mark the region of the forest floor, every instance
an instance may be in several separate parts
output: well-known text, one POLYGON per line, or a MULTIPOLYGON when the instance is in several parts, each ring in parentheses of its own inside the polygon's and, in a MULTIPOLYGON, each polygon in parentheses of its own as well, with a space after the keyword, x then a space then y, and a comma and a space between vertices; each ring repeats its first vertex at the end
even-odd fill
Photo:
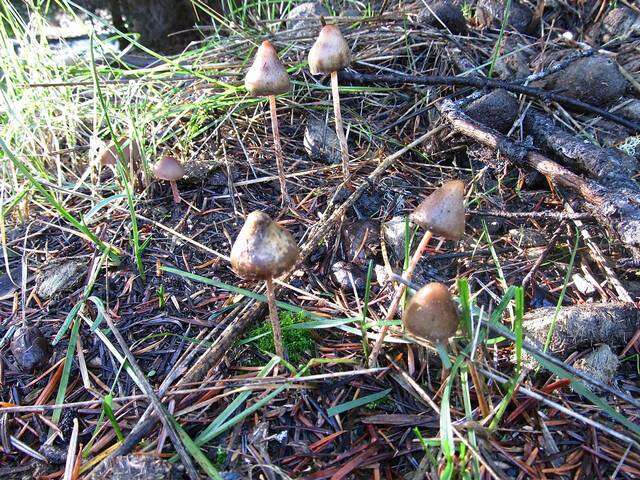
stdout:
POLYGON ((256 1, 218 15, 201 4, 200 39, 172 57, 153 52, 128 35, 129 49, 114 51, 114 40, 126 38, 97 17, 91 18, 101 34, 87 39, 93 49, 69 56, 63 42, 41 35, 50 20, 33 9, 28 24, 3 1, 3 25, 0 206, 0 478, 220 478, 231 479, 640 478, 640 314, 640 188, 637 182, 640 153, 640 10, 631 1, 511 2, 506 16, 500 2, 409 2, 355 3, 322 12, 328 22, 339 26, 352 49, 353 63, 339 75, 342 114, 348 138, 350 178, 343 182, 329 76, 309 74, 307 56, 321 26, 317 17, 284 21, 295 4, 256 1), (424 232, 407 220, 420 201, 451 178, 465 181, 466 230, 460 242, 433 236, 412 278, 414 285, 444 282, 460 305, 461 328, 445 350, 416 344, 403 335, 400 315, 384 320, 397 285, 388 271, 401 273, 424 232), (230 268, 228 253, 247 215, 259 209, 292 234, 302 249, 299 264, 276 282, 287 360, 275 356, 263 286, 240 279, 230 268), (291 76, 292 91, 276 98, 291 207, 281 208, 267 99, 248 97, 242 79, 262 39, 271 40, 291 76), (188 175, 177 184, 183 201, 174 205, 169 184, 152 180, 153 163, 169 153, 182 161, 188 175), (115 168, 100 166, 100 152, 114 139, 130 145, 115 168), (377 363, 369 366, 367 358, 383 327, 390 327, 377 363))

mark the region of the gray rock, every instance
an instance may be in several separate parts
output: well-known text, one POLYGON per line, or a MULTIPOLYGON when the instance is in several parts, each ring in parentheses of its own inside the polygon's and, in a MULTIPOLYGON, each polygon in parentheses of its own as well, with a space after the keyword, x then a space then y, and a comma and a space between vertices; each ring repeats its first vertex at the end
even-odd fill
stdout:
POLYGON ((361 265, 366 266, 367 259, 375 255, 380 243, 380 225, 378 221, 367 219, 344 223, 341 231, 343 258, 348 261, 361 265))
POLYGON ((551 76, 547 83, 546 88, 597 106, 604 106, 623 95, 628 85, 627 81, 612 60, 603 56, 592 56, 577 60, 561 71, 551 76))
POLYGON ((335 132, 322 118, 311 115, 307 117, 306 127, 304 133, 304 143, 305 149, 311 159, 323 162, 329 164, 337 164, 341 162, 341 157, 339 141, 335 132))
POLYGON ((50 354, 50 345, 37 326, 22 326, 15 332, 10 345, 10 349, 14 356, 15 360, 22 369, 28 372, 32 372, 38 368, 46 366, 49 360, 50 354))
POLYGON ((37 287, 36 292, 39 297, 43 299, 48 299, 58 294, 71 289, 78 285, 83 278, 87 265, 86 261, 77 260, 62 259, 58 260, 54 260, 42 267, 37 276, 37 287))
POLYGON ((519 105, 517 99, 505 90, 498 89, 472 102, 464 109, 466 114, 471 118, 490 127, 503 133, 505 133, 510 129, 517 117, 519 105))
MULTIPOLYGON (((603 344, 586 356, 575 362, 573 366, 578 370, 588 374, 591 377, 607 385, 611 384, 620 364, 618 357, 613 352, 608 344, 603 344)), ((586 382, 583 383, 588 387, 592 389, 592 386, 586 382)))
POLYGON ((321 25, 319 19, 320 16, 329 16, 329 13, 325 7, 319 2, 305 2, 292 9, 287 16, 286 21, 286 28, 289 30, 296 30, 298 34, 303 35, 314 34, 320 30, 321 25))
POLYGON ((428 6, 424 8, 418 17, 418 22, 424 25, 441 29, 445 27, 455 34, 463 34, 467 32, 467 24, 459 4, 446 0, 438 0, 436 1, 428 2, 428 6))
POLYGON ((403 261, 405 252, 406 222, 404 216, 396 216, 383 224, 382 229, 385 241, 387 245, 391 250, 397 261, 403 261))
POLYGON ((640 17, 635 14, 632 10, 624 6, 622 6, 611 10, 604 18, 602 26, 604 33, 603 41, 609 41, 617 37, 625 37, 640 30, 640 17))
POLYGON ((359 293, 364 292, 366 284, 366 272, 357 265, 342 261, 338 261, 331 266, 332 276, 339 288, 348 292, 353 292, 353 284, 359 293))
POLYGON ((517 229, 513 229, 509 230, 508 235, 509 239, 521 248, 529 248, 533 247, 546 246, 546 238, 538 231, 531 228, 521 228, 517 229))
MULTIPOLYGON (((481 25, 498 27, 501 23, 504 15, 504 2, 501 0, 479 0, 476 7, 476 19, 481 25)), ((512 28, 521 33, 527 33, 532 26, 533 18, 533 13, 529 8, 515 1, 511 3, 511 8, 509 14, 508 23, 512 28)))

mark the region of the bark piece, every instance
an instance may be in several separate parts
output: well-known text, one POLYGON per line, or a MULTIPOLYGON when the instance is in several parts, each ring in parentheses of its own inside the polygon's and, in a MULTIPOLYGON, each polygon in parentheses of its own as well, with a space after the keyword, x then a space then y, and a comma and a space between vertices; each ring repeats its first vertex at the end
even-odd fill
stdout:
MULTIPOLYGON (((593 378, 607 385, 611 384, 620 364, 619 360, 608 344, 604 344, 574 363, 575 368, 584 372, 593 378)), ((591 384, 585 383, 588 388, 592 388, 591 384)))
MULTIPOLYGON (((640 324, 640 310, 632 303, 613 302, 609 303, 597 303, 563 307, 559 310, 549 346, 549 352, 561 358, 565 358, 574 351, 583 349, 599 343, 606 344, 614 348, 626 344, 634 334, 640 324)), ((527 338, 539 347, 544 345, 555 315, 555 307, 548 307, 533 310, 525 315, 523 321, 523 328, 527 338)))

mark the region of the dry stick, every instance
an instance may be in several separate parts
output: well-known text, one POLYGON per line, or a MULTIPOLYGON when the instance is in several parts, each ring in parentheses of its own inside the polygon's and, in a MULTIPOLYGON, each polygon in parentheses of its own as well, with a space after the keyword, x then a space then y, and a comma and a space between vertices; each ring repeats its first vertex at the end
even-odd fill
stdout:
POLYGON ((544 250, 538 257, 532 267, 522 280, 522 286, 524 290, 527 287, 534 275, 551 250, 555 245, 559 237, 563 230, 565 225, 563 220, 560 225, 554 233, 548 243, 544 250))
POLYGON ((621 117, 608 111, 567 96, 541 89, 499 80, 489 79, 482 77, 438 76, 420 76, 400 74, 364 74, 351 71, 342 71, 341 79, 363 84, 380 83, 395 85, 401 85, 409 83, 424 85, 463 86, 482 88, 503 89, 516 93, 547 100, 555 101, 561 104, 569 106, 578 111, 596 114, 602 117, 636 131, 640 131, 640 124, 621 117))
POLYGON ((110 316, 105 314, 104 318, 117 341, 131 367, 138 378, 143 391, 148 397, 169 435, 174 447, 182 462, 190 479, 195 480, 199 478, 197 471, 179 436, 177 430, 168 413, 148 381, 145 375, 139 366, 135 357, 130 350, 124 338, 111 319, 110 316))
POLYGON ((271 321, 276 352, 279 357, 283 359, 285 358, 284 353, 281 327, 278 315, 275 296, 275 292, 272 278, 265 279, 266 289, 266 295, 268 303, 270 321, 271 321))
POLYGON ((330 73, 331 81, 331 86, 335 119, 335 128, 337 136, 339 140, 342 162, 343 179, 346 181, 349 175, 349 158, 348 145, 344 130, 341 112, 339 91, 338 82, 338 71, 334 71, 330 73))
POLYGON ((278 174, 283 205, 289 205, 290 203, 285 177, 283 153, 282 148, 277 115, 276 102, 276 97, 273 95, 269 95, 270 112, 273 136, 274 138, 274 147, 278 174))
MULTIPOLYGON (((427 132, 417 139, 384 159, 366 179, 331 215, 327 215, 323 221, 310 233, 307 242, 302 246, 297 265, 284 275, 282 279, 285 279, 304 263, 334 225, 370 186, 374 182, 397 160, 409 151, 427 140, 442 131, 446 126, 442 125, 427 132)), ((259 302, 251 301, 240 316, 230 323, 211 346, 204 352, 197 362, 186 374, 183 381, 185 383, 200 381, 206 374, 223 356, 239 335, 252 323, 264 313, 263 304, 259 302)))
POLYGON ((531 151, 528 147, 508 138, 486 126, 474 121, 453 106, 451 101, 445 100, 437 107, 451 123, 456 131, 476 140, 499 151, 517 165, 528 165, 544 175, 557 185, 569 188, 584 198, 588 206, 599 222, 615 231, 627 247, 636 255, 640 255, 640 235, 635 234, 640 231, 640 195, 623 189, 619 190, 608 188, 595 181, 582 178, 541 153, 531 151))
MULTIPOLYGON (((419 397, 428 405, 432 408, 437 415, 440 416, 440 409, 434 401, 415 380, 394 361, 390 356, 386 355, 387 359, 400 375, 404 381, 408 383, 419 397)), ((499 480, 501 478, 474 447, 469 442, 463 434, 453 425, 451 425, 452 432, 478 459, 491 475, 494 478, 499 480)))
MULTIPOLYGON (((423 252, 426 248, 432 236, 431 232, 427 230, 410 260, 408 267, 401 277, 404 279, 410 281, 414 270, 422 256, 423 252)), ((374 366, 377 362, 377 358, 381 350, 385 338, 389 329, 389 325, 384 325, 381 330, 372 350, 368 360, 369 367, 374 366)), ((393 319, 397 311, 406 288, 406 284, 400 283, 395 293, 385 319, 388 321, 393 319)))

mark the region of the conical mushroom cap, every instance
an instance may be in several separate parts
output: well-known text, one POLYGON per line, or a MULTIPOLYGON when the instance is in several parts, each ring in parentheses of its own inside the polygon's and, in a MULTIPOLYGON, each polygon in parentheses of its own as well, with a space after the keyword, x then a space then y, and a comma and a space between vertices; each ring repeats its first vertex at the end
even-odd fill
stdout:
POLYGON ((455 334, 458 324, 458 315, 456 307, 446 286, 440 283, 434 282, 426 285, 416 292, 405 308, 402 321, 407 334, 421 340, 427 340, 435 343, 444 341, 455 334))
POLYGON ((348 45, 339 28, 334 25, 325 25, 321 30, 317 39, 308 54, 308 61, 311 74, 330 73, 334 71, 338 71, 348 66, 351 62, 351 53, 348 45))
POLYGON ((273 46, 269 41, 265 40, 258 49, 254 60, 245 77, 245 86, 248 92, 254 96, 266 96, 282 94, 290 90, 290 85, 289 77, 273 46))
POLYGON ((434 192, 423 200, 410 216, 412 221, 426 229, 430 230, 433 234, 444 237, 451 240, 459 240, 464 233, 465 225, 464 194, 465 186, 463 182, 459 180, 453 180, 447 182, 434 192))
POLYGON ((185 173, 185 169, 177 159, 171 156, 163 156, 153 167, 154 175, 157 179, 171 181, 177 181, 184 177, 185 173))
POLYGON ((281 228, 266 214, 260 211, 253 211, 247 218, 233 245, 230 257, 233 271, 242 278, 250 280, 263 280, 279 276, 293 266, 297 259, 299 251, 297 244, 289 232, 281 228))
MULTIPOLYGON (((128 140, 124 139, 120 141, 120 145, 125 161, 129 162, 133 161, 135 164, 139 164, 141 157, 141 152, 138 143, 134 140, 128 140)), ((102 166, 115 165, 118 157, 118 152, 114 141, 111 141, 100 150, 97 155, 98 160, 102 166)))

